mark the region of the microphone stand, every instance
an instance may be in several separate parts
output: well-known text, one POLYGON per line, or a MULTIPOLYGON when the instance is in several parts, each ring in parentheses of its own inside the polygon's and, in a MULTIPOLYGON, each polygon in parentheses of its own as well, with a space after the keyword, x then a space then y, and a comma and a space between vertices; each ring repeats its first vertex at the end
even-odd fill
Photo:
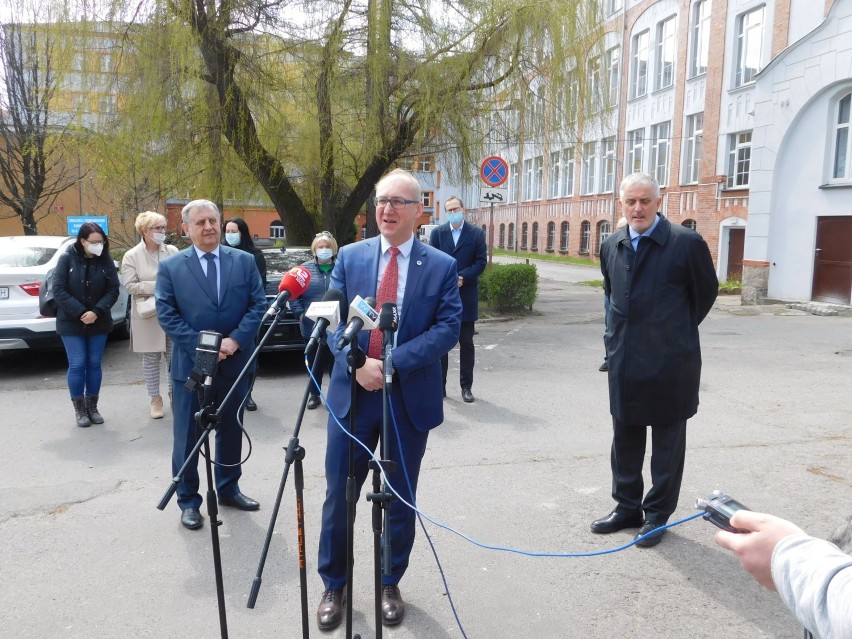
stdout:
POLYGON ((390 422, 389 403, 392 390, 393 368, 392 355, 393 329, 384 329, 383 334, 383 350, 382 354, 384 381, 382 392, 383 413, 382 418, 382 431, 380 439, 380 450, 381 466, 374 460, 370 460, 369 467, 373 470, 372 481, 372 492, 367 494, 367 500, 372 502, 372 521, 374 540, 374 589, 376 624, 376 639, 382 639, 382 574, 391 575, 391 534, 388 516, 382 511, 389 510, 391 502, 397 497, 389 490, 386 482, 381 481, 382 476, 381 472, 382 466, 387 474, 395 472, 397 464, 389 459, 389 426, 390 422))
POLYGON ((208 488, 206 496, 207 510, 210 521, 211 536, 221 635, 222 639, 228 639, 228 635, 218 528, 223 523, 218 518, 218 505, 213 479, 212 462, 209 443, 210 434, 221 420, 222 408, 228 403, 236 388, 246 375, 257 358, 262 347, 274 330, 280 319, 277 312, 269 329, 257 345, 218 408, 214 407, 212 388, 213 375, 203 376, 203 385, 201 371, 194 368, 185 386, 189 390, 198 391, 200 409, 194 416, 197 423, 203 429, 195 445, 169 486, 157 506, 159 510, 163 511, 173 496, 184 474, 193 461, 197 464, 196 457, 203 445, 208 488))
MULTIPOLYGON (((349 471, 346 487, 347 513, 347 553, 346 557, 347 575, 346 622, 346 639, 353 639, 352 630, 352 602, 354 570, 354 528, 356 511, 357 485, 355 473, 355 428, 357 409, 357 392, 358 386, 355 371, 366 364, 366 354, 361 350, 357 334, 350 344, 350 350, 347 356, 347 361, 352 371, 350 389, 351 395, 349 417, 349 435, 348 453, 349 471)), ((355 635, 354 639, 360 639, 360 635, 355 635)))
POLYGON ((304 500, 303 496, 304 482, 302 461, 305 457, 305 449, 299 444, 299 434, 314 377, 321 362, 322 349, 328 347, 324 331, 319 340, 312 367, 300 407, 294 431, 285 450, 285 463, 255 578, 252 585, 247 605, 250 610, 254 608, 262 582, 262 575, 268 553, 291 465, 294 467, 294 477, 296 496, 297 541, 298 547, 302 621, 302 635, 305 639, 309 637, 308 603, 304 515, 304 500))

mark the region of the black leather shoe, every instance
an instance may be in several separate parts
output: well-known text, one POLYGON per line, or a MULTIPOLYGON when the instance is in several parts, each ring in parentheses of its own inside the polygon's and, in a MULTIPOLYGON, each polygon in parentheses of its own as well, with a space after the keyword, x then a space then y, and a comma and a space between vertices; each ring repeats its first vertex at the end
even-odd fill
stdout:
POLYGON ((184 527, 191 530, 195 530, 202 527, 204 519, 198 508, 188 508, 183 510, 181 516, 181 522, 184 527))
POLYGON ((641 512, 631 513, 627 514, 614 510, 606 517, 593 521, 590 528, 593 533, 602 534, 607 534, 619 531, 626 528, 633 528, 643 526, 643 517, 641 512))
POLYGON ((602 372, 604 372, 608 371, 608 361, 605 359, 601 366, 600 366, 598 370, 602 372))
POLYGON ((256 403, 254 401, 251 396, 249 396, 246 401, 245 409, 249 411, 257 411, 258 408, 256 403))
MULTIPOLYGON (((645 548, 655 546, 660 543, 667 529, 663 529, 647 537, 636 542, 635 546, 645 548)), ((639 530, 635 538, 638 539, 644 535, 652 532, 665 525, 665 523, 655 523, 648 521, 646 521, 639 530)))
POLYGON ((321 401, 319 396, 311 394, 308 399, 306 406, 308 410, 313 410, 317 408, 321 405, 321 401))
POLYGON ((231 496, 218 498, 218 503, 221 505, 232 507, 245 511, 254 511, 258 510, 260 506, 258 502, 239 492, 231 496))
POLYGON ((343 604, 345 601, 345 590, 336 590, 328 589, 323 592, 320 604, 317 610, 317 621, 318 627, 322 630, 332 630, 338 627, 342 621, 343 613, 343 604))
POLYGON ((474 396, 469 388, 462 388, 462 398, 466 403, 470 403, 474 402, 474 396))
POLYGON ((405 604, 401 597, 400 589, 396 586, 390 585, 384 585, 382 592, 382 621, 384 626, 395 626, 401 623, 405 614, 405 604))

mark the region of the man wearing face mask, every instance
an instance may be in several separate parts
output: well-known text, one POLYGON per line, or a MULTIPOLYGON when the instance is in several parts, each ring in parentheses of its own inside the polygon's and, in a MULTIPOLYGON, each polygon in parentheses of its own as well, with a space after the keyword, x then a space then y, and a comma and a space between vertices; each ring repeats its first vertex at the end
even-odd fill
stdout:
MULTIPOLYGON (((452 256, 457 262, 459 291, 463 307, 462 320, 459 338, 460 362, 460 382, 462 399, 469 404, 475 400, 472 393, 473 373, 475 361, 475 351, 473 338, 475 322, 478 318, 478 279, 484 270, 487 262, 487 247, 484 231, 475 225, 464 223, 464 205, 458 196, 452 196, 445 202, 449 221, 432 230, 430 245, 452 256)), ((446 398, 446 381, 448 369, 448 354, 442 357, 444 392, 446 398)))

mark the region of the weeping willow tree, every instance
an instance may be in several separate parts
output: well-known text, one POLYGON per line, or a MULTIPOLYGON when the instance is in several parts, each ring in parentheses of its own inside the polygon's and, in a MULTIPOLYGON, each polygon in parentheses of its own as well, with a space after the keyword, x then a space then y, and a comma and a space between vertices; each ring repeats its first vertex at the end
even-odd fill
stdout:
MULTIPOLYGON (((227 141, 227 152, 220 151, 213 164, 195 161, 172 168, 210 177, 220 167, 241 176, 228 158, 235 156, 277 209, 292 242, 308 243, 319 226, 346 238, 379 178, 405 156, 439 152, 449 176, 464 177, 479 161, 492 133, 494 111, 507 107, 518 87, 544 76, 552 88, 567 80, 565 68, 582 68, 597 37, 597 8, 587 0, 340 0, 271 1, 267 0, 159 0, 151 14, 139 18, 140 36, 156 25, 166 36, 151 53, 158 61, 157 108, 168 105, 152 140, 177 135, 168 128, 184 122, 180 133, 215 157, 213 140, 221 134, 227 141), (171 98, 162 99, 168 85, 171 98)), ((571 114, 586 109, 584 103, 569 106, 571 114)))

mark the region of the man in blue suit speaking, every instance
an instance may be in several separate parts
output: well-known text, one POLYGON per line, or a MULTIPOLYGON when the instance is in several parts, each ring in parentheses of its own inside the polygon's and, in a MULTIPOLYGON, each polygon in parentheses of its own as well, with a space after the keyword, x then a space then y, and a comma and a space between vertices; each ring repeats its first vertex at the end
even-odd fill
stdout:
MULTIPOLYGON (((185 389, 184 385, 194 365, 199 331, 205 330, 217 332, 223 336, 219 354, 219 365, 212 386, 214 405, 218 408, 251 355, 257 331, 267 307, 266 298, 254 258, 250 253, 220 245, 221 219, 218 207, 209 200, 194 200, 182 209, 183 229, 192 242, 192 246, 165 259, 159 266, 155 293, 159 323, 172 340, 171 374, 174 381, 172 477, 176 475, 197 441, 199 434, 194 416, 200 407, 196 392, 185 389)), ((241 493, 239 487, 242 432, 237 423, 242 421, 241 399, 248 393, 249 375, 242 380, 228 404, 223 407, 215 438, 216 488, 219 503, 243 510, 257 510, 260 504, 241 493)), ((203 524, 197 462, 186 469, 177 489, 178 505, 182 511, 181 522, 187 529, 199 529, 203 524)))
MULTIPOLYGON (((423 209, 421 187, 412 174, 396 169, 381 179, 376 187, 376 219, 380 236, 345 246, 339 251, 330 286, 343 292, 346 306, 357 295, 375 297, 379 303, 394 300, 401 314, 392 352, 394 372, 390 399, 399 432, 391 425, 385 455, 397 464, 397 470, 386 477, 403 499, 414 504, 421 461, 425 451, 429 431, 443 422, 441 358, 457 343, 462 313, 455 259, 417 240, 413 232, 416 219, 423 209), (411 490, 402 469, 407 469, 411 490)), ((319 544, 318 571, 326 586, 317 613, 318 626, 325 631, 337 627, 342 619, 347 573, 346 557, 347 513, 346 491, 349 439, 330 415, 327 425, 327 445, 325 467, 327 486, 319 544)), ((387 516, 391 534, 391 575, 382 575, 382 624, 392 626, 401 622, 405 611, 398 584, 408 565, 415 534, 415 513, 398 501, 391 502, 387 516)), ((358 383, 354 435, 373 451, 379 442, 383 411, 383 363, 370 347, 371 332, 359 333, 359 346, 367 355, 366 364, 353 372, 358 383)), ((328 394, 328 408, 349 429, 352 372, 346 363, 350 347, 336 349, 343 327, 327 339, 335 358, 328 394)), ((367 474, 368 455, 361 447, 355 446, 355 472, 358 494, 367 474)))

